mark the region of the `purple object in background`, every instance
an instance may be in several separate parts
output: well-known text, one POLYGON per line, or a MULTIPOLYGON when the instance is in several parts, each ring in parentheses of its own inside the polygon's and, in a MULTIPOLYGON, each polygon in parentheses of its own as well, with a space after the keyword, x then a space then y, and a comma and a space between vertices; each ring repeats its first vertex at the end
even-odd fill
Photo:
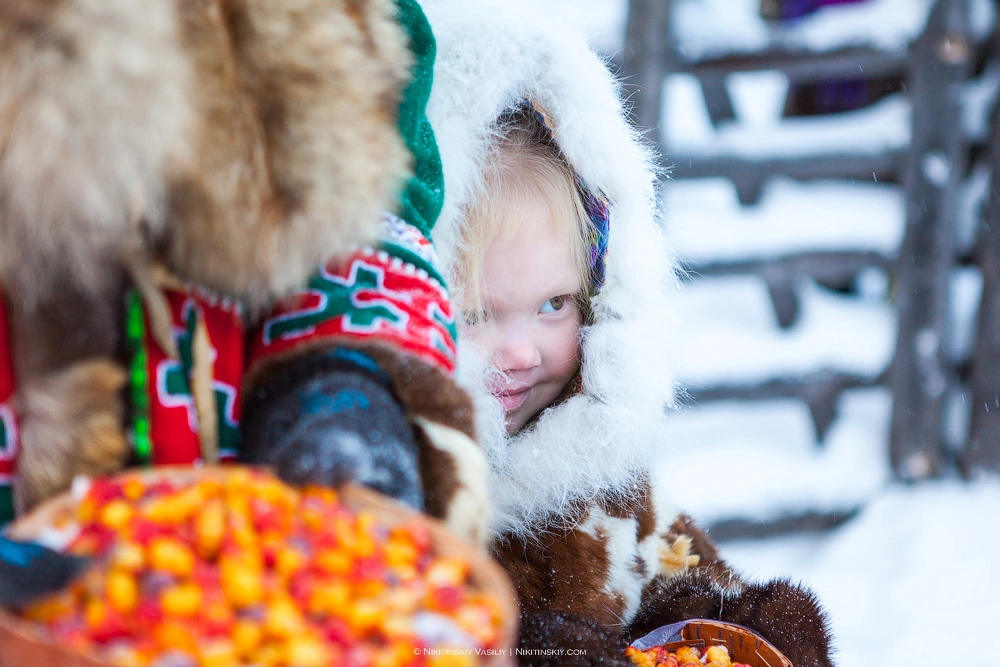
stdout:
POLYGON ((824 6, 844 4, 855 4, 867 0, 782 0, 780 10, 780 20, 792 20, 809 14, 824 6))

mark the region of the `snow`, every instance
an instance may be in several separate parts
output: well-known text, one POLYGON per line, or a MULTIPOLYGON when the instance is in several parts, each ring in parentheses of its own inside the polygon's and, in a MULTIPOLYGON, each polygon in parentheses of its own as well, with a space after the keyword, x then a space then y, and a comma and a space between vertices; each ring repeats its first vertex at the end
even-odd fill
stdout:
POLYGON ((763 280, 755 276, 734 276, 699 280, 691 283, 676 297, 676 317, 686 325, 678 338, 674 352, 678 377, 682 384, 693 386, 759 382, 775 376, 795 376, 831 368, 873 378, 886 369, 892 359, 896 336, 895 317, 890 305, 880 300, 867 300, 835 294, 805 280, 799 287, 801 310, 797 322, 787 330, 778 329, 763 280))
POLYGON ((565 24, 585 32, 592 47, 598 52, 608 57, 615 55, 623 48, 625 39, 628 4, 628 0, 534 0, 536 4, 543 10, 565 24))
POLYGON ((664 88, 662 125, 668 158, 689 155, 704 157, 729 155, 759 159, 817 154, 842 154, 847 153, 877 155, 891 150, 906 148, 910 141, 910 101, 903 95, 889 96, 866 108, 833 116, 779 118, 781 106, 774 101, 779 91, 774 77, 751 77, 747 75, 730 75, 744 81, 729 88, 738 95, 734 105, 741 114, 736 123, 724 123, 717 129, 712 127, 697 78, 688 74, 673 74, 667 78, 664 88))
POLYGON ((949 285, 949 312, 950 334, 945 346, 949 358, 955 362, 967 361, 971 356, 975 340, 975 333, 984 281, 982 272, 976 267, 964 267, 953 270, 949 285))
POLYGON ((838 181, 817 181, 802 183, 783 178, 770 180, 765 186, 759 203, 751 207, 741 207, 731 182, 721 178, 672 181, 664 187, 665 225, 675 251, 688 261, 737 260, 752 257, 771 257, 800 252, 827 250, 873 251, 892 257, 901 244, 905 223, 903 193, 899 187, 871 182, 854 184, 838 181))
POLYGON ((994 602, 1000 591, 1000 570, 996 566, 1000 545, 1000 478, 986 478, 972 483, 948 480, 909 486, 891 484, 866 506, 859 517, 826 534, 723 544, 722 555, 733 567, 754 578, 789 577, 814 589, 829 613, 837 652, 834 660, 839 667, 908 667, 939 658, 952 647, 973 664, 997 665, 992 639, 1000 620, 1000 608, 994 602))
POLYGON ((767 401, 755 404, 719 401, 673 415, 663 450, 659 478, 670 480, 673 500, 706 525, 726 518, 769 520, 785 515, 790 507, 806 507, 819 512, 846 512, 876 496, 890 478, 886 446, 891 398, 883 388, 846 391, 838 401, 839 416, 821 446, 817 444, 806 405, 793 399, 767 401), (706 453, 710 454, 708 469, 717 480, 733 480, 723 485, 724 492, 714 485, 705 491, 706 453))

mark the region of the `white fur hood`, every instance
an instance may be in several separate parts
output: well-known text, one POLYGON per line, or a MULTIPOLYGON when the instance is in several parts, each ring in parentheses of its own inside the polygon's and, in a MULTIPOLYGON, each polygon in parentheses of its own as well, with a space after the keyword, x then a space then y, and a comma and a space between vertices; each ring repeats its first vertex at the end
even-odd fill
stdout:
POLYGON ((525 535, 553 526, 561 512, 604 493, 630 494, 639 476, 650 469, 654 450, 662 443, 660 427, 667 407, 673 403, 674 379, 668 358, 671 313, 667 301, 676 284, 674 264, 658 224, 652 158, 624 118, 618 86, 602 61, 589 49, 583 37, 541 13, 529 3, 455 0, 425 0, 424 7, 437 39, 437 57, 428 112, 442 157, 445 180, 445 206, 434 231, 434 241, 449 275, 462 211, 479 186, 486 147, 493 138, 492 127, 499 115, 527 98, 546 113, 560 148, 583 181, 610 199, 610 234, 604 286, 592 302, 595 323, 583 331, 583 392, 544 412, 534 427, 509 439, 504 433, 500 404, 485 393, 483 360, 465 346, 460 349, 460 376, 478 400, 480 438, 490 458, 493 472, 491 492, 496 514, 495 531, 525 535))

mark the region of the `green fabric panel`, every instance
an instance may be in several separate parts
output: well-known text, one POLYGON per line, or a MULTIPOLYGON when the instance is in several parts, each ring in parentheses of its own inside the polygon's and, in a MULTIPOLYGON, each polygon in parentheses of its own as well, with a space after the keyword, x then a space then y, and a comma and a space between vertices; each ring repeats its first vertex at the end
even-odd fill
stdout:
POLYGON ((0 527, 13 520, 15 515, 14 510, 14 506, 13 495, 11 486, 5 484, 0 486, 0 527))
POLYGON ((411 51, 415 60, 411 82, 404 92, 401 104, 398 123, 400 132, 413 157, 413 174, 400 194, 399 216, 416 227, 428 238, 442 208, 444 197, 444 186, 441 160, 433 130, 426 116, 425 111, 431 89, 436 46, 432 31, 422 10, 415 0, 397 0, 398 20, 408 34, 411 51))

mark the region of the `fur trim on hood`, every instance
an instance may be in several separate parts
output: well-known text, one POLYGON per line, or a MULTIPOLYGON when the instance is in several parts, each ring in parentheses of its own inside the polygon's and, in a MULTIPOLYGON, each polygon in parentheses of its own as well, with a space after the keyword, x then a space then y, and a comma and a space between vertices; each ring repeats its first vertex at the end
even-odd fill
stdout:
POLYGON ((481 187, 483 162, 500 114, 528 100, 545 113, 559 147, 582 181, 610 199, 610 235, 605 284, 591 303, 594 322, 582 330, 583 392, 544 412, 532 428, 507 438, 500 403, 485 392, 488 366, 467 344, 460 349, 460 376, 479 401, 479 436, 491 459, 496 532, 526 536, 562 523, 571 510, 602 496, 630 497, 639 490, 638 478, 649 471, 666 410, 674 402, 674 378, 668 358, 669 296, 676 286, 675 266, 658 224, 653 155, 626 121, 617 82, 581 36, 567 30, 564 23, 541 16, 537 7, 515 2, 464 2, 460 0, 427 0, 424 4, 438 43, 435 81, 428 109, 444 163, 446 200, 433 237, 454 285, 454 264, 463 212, 481 187))

